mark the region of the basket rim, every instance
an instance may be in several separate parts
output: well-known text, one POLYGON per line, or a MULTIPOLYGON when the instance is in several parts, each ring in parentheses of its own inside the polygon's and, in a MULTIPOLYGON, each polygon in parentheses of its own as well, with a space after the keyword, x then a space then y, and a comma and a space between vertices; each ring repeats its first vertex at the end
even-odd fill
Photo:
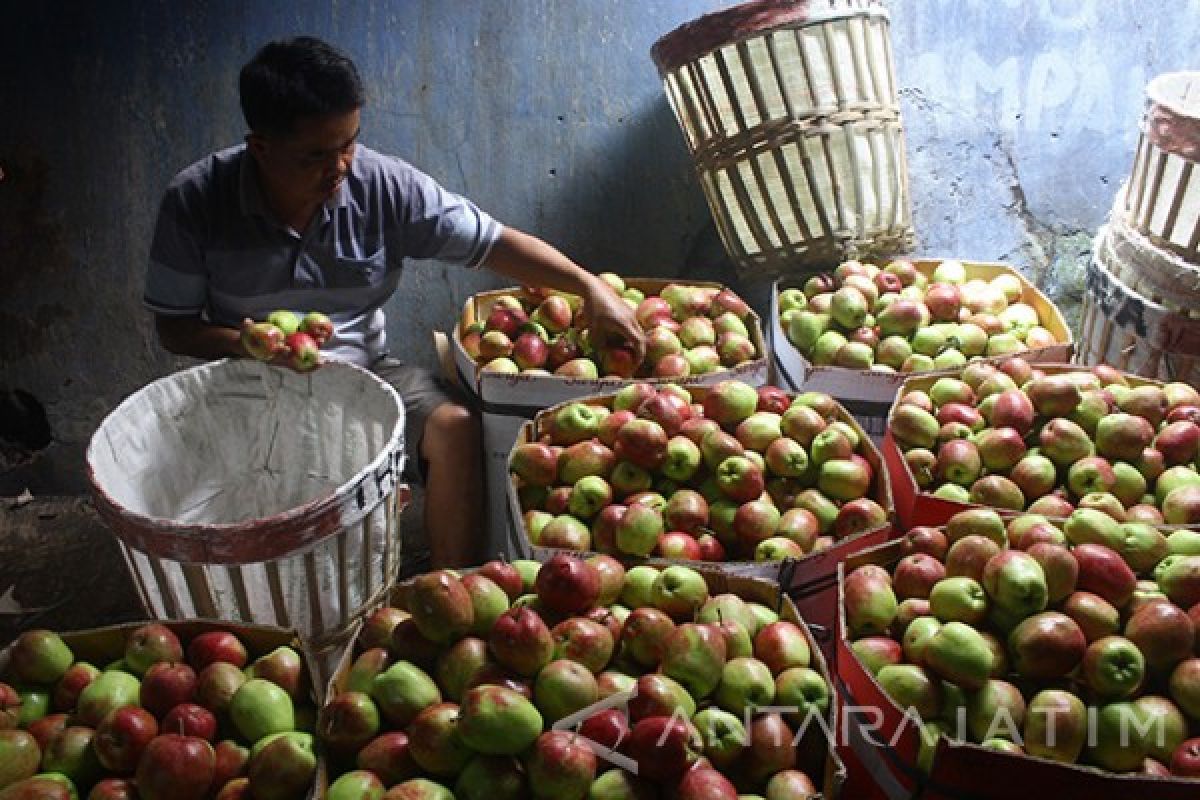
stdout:
POLYGON ((1158 75, 1147 84, 1145 92, 1149 101, 1180 116, 1194 120, 1200 118, 1200 71, 1192 70, 1184 70, 1165 73, 1158 75), (1190 82, 1197 87, 1197 102, 1190 106, 1182 106, 1177 92, 1173 91, 1179 82, 1190 82))
POLYGON ((228 358, 205 363, 158 378, 130 394, 109 413, 93 433, 85 454, 86 470, 96 508, 122 543, 153 556, 169 558, 183 562, 214 563, 253 563, 296 554, 342 531, 342 510, 352 490, 385 468, 397 471, 391 491, 380 493, 379 501, 394 493, 400 483, 398 452, 403 457, 405 417, 404 403, 395 389, 373 373, 354 364, 339 360, 330 360, 321 369, 349 369, 372 381, 393 398, 399 413, 388 441, 367 464, 331 493, 273 515, 234 522, 208 523, 186 523, 133 511, 123 505, 98 481, 94 457, 97 440, 107 421, 152 388, 186 375, 230 369, 245 363, 244 359, 228 358), (232 557, 214 555, 219 552, 237 554, 232 557))
POLYGON ((663 78, 680 67, 723 46, 736 43, 757 34, 785 27, 799 27, 857 16, 872 16, 890 19, 890 15, 882 0, 823 0, 824 8, 816 8, 818 0, 749 0, 726 9, 705 14, 681 25, 659 38, 651 47, 651 57, 663 78))

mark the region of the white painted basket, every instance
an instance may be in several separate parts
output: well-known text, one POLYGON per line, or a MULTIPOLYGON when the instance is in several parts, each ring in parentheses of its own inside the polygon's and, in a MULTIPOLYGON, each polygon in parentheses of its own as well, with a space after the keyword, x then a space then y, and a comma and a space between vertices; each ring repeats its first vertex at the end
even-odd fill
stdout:
POLYGON ((1141 123, 1141 131, 1133 165, 1122 205, 1123 216, 1130 225, 1155 243, 1195 265, 1200 265, 1200 72, 1176 72, 1158 76, 1147 85, 1147 108, 1141 123))
POLYGON ((1149 237, 1129 226, 1120 210, 1124 192, 1119 192, 1107 225, 1107 236, 1095 240, 1097 247, 1103 249, 1102 262, 1107 270, 1135 293, 1174 313, 1200 320, 1200 270, 1175 253, 1162 247, 1149 237))
POLYGON ((346 363, 332 362, 306 375, 248 360, 227 360, 198 366, 157 380, 127 398, 104 420, 89 443, 87 462, 96 507, 118 539, 147 612, 164 619, 208 618, 295 628, 317 654, 340 645, 364 612, 380 604, 397 576, 401 552, 399 514, 409 493, 401 478, 405 460, 403 404, 394 389, 369 372, 346 363))
POLYGON ((904 136, 899 109, 887 11, 878 0, 755 0, 691 21, 658 40, 652 50, 669 101, 681 128, 724 245, 742 277, 763 278, 836 264, 845 258, 886 256, 910 248, 913 239, 904 136))
POLYGON ((1099 231, 1095 241, 1093 258, 1087 269, 1080 328, 1081 335, 1077 348, 1077 357, 1084 365, 1111 364, 1122 371, 1165 382, 1178 381, 1200 386, 1200 318, 1185 316, 1138 292, 1122 280, 1119 274, 1137 274, 1137 268, 1126 260, 1128 252, 1112 246, 1113 232, 1110 224, 1099 231))

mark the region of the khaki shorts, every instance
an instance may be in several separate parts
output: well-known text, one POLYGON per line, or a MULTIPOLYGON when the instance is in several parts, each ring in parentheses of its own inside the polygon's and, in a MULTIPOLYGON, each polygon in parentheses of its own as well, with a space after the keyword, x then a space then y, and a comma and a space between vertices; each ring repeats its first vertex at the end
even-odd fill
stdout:
POLYGON ((424 484, 428 466, 421 456, 421 444, 426 422, 437 407, 448 402, 469 407, 469 401, 459 388, 433 371, 423 367, 407 365, 396 359, 385 356, 372 367, 372 371, 396 390, 400 395, 404 405, 406 461, 404 476, 407 481, 424 484))

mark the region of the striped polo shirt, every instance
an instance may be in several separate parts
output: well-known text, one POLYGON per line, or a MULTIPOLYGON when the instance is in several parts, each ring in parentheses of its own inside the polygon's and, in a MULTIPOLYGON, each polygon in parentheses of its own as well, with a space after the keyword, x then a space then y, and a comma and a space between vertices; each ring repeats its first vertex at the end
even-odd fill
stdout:
POLYGON ((485 259, 502 226, 467 199, 444 189, 432 178, 403 161, 357 144, 350 171, 338 192, 318 210, 318 217, 302 234, 281 223, 269 209, 258 183, 253 159, 244 144, 212 154, 177 174, 162 199, 151 248, 143 303, 152 312, 167 316, 200 316, 214 324, 238 328, 244 318, 263 319, 273 310, 320 311, 331 317, 337 331, 322 353, 368 366, 387 353, 385 318, 382 307, 398 286, 404 258, 434 259, 476 267, 485 259))

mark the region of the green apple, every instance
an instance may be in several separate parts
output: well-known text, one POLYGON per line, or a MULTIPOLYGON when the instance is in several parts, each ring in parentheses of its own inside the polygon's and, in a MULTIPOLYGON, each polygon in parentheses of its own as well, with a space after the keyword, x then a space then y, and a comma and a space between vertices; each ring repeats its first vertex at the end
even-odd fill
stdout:
POLYGON ((931 589, 929 599, 930 610, 938 619, 944 622, 958 621, 973 625, 981 623, 986 618, 989 608, 988 595, 978 581, 966 576, 957 576, 941 579, 931 589))
POLYGON ((624 582, 620 595, 621 603, 631 609, 640 608, 646 606, 653 606, 653 587, 659 573, 658 568, 648 565, 636 565, 626 571, 624 582))
POLYGON ((967 701, 967 724, 971 737, 978 742, 998 737, 1014 741, 1019 740, 1026 715, 1026 703, 1019 689, 1011 683, 994 679, 988 681, 979 689, 969 694, 967 701))
POLYGON ((395 728, 406 727, 425 707, 441 702, 442 697, 437 685, 425 671, 409 661, 401 661, 392 665, 385 671, 374 678, 370 693, 384 718, 395 728))
POLYGON ((755 619, 755 624, 753 628, 750 632, 752 636, 756 637, 758 632, 767 626, 779 621, 779 617, 778 613, 762 603, 750 602, 748 605, 755 619))
POLYGON ((663 611, 676 620, 693 619, 697 611, 710 598, 707 583, 702 575, 692 568, 680 565, 670 565, 659 572, 650 588, 651 602, 656 608, 663 611))
POLYGON ((510 562, 517 571, 522 580, 524 593, 529 593, 533 592, 537 574, 540 569, 540 562, 534 560, 524 559, 518 559, 510 562))
POLYGON ((82 724, 94 727, 111 711, 122 706, 139 704, 140 690, 140 681, 130 673, 119 671, 104 671, 96 678, 80 693, 77 703, 77 716, 82 724))
POLYGON ((717 624, 729 621, 740 623, 751 635, 757 630, 756 618, 748 602, 735 594, 726 592, 714 595, 705 601, 695 614, 695 622, 717 624))
POLYGON ((22 780, 29 778, 37 773, 42 755, 34 737, 26 731, 17 729, 0 730, 0 789, 22 780))
POLYGON ((520 762, 514 758, 502 756, 475 756, 463 767, 454 784, 454 792, 456 800, 521 800, 529 795, 529 791, 520 762))
POLYGON ((1087 751, 1089 760, 1105 769, 1118 772, 1127 772, 1139 769, 1149 752, 1148 740, 1153 721, 1147 719, 1136 706, 1128 702, 1115 702, 1100 707, 1094 717, 1095 741, 1089 743, 1087 751))
POLYGON ((984 589, 992 602, 1003 609, 1022 616, 1027 616, 1044 610, 1048 602, 1048 588, 1045 573, 1038 561, 1028 554, 1018 550, 1004 550, 991 558, 984 567, 982 583, 984 589))
POLYGON ((994 657, 990 646, 978 631, 966 624, 956 621, 945 623, 929 640, 924 651, 924 661, 928 669, 943 679, 967 689, 980 689, 989 679, 994 663, 994 657))
POLYGON ((875 678, 880 686, 896 705, 903 710, 913 709, 922 719, 933 719, 940 712, 942 701, 941 683, 922 667, 909 664, 884 666, 875 678))
POLYGON ((662 672, 682 684, 698 700, 708 697, 720 684, 726 659, 726 650, 723 636, 718 628, 711 625, 686 623, 679 626, 669 634, 664 644, 664 652, 661 664, 662 672))
POLYGON ((367 770, 355 770, 341 775, 330 785, 326 797, 330 800, 382 800, 385 793, 385 788, 382 782, 374 773, 367 770))
MULTIPOLYGON (((23 687, 17 690, 20 703, 16 721, 18 727, 27 728, 29 724, 45 717, 50 713, 52 698, 50 691, 40 688, 27 688, 23 687)), ((80 710, 80 714, 88 713, 88 719, 93 719, 100 711, 95 709, 97 701, 90 697, 87 712, 80 710)), ((132 705, 136 702, 116 700, 121 705, 132 705)))
POLYGON ((295 714, 290 696, 276 684, 261 678, 253 678, 241 685, 230 702, 230 718, 239 732, 247 741, 254 743, 271 734, 295 730, 295 714))
POLYGON ((479 752, 494 755, 515 755, 524 751, 535 741, 542 731, 544 720, 537 707, 518 692, 501 686, 486 684, 467 690, 459 711, 457 731, 466 745, 479 752))
MULTIPOLYGON (((586 795, 586 800, 644 800, 655 796, 655 785, 646 780, 638 777, 622 769, 611 769, 597 776, 592 782, 586 795)), ((460 799, 463 795, 456 793, 460 799)), ((525 795, 529 794, 525 789, 525 795)))
POLYGON ((37 629, 27 631, 18 636, 12 647, 10 658, 10 669, 13 675, 19 682, 35 684, 52 684, 58 681, 75 660, 72 652, 59 635, 49 630, 37 629))
POLYGON ((802 725, 809 715, 825 718, 831 703, 831 691, 827 681, 818 672, 808 667, 793 667, 780 672, 775 679, 775 704, 784 707, 793 707, 797 710, 791 715, 798 725, 802 725))
POLYGON ((709 707, 695 714, 691 721, 699 734, 705 755, 717 769, 725 769, 736 763, 748 744, 747 732, 742 719, 729 712, 717 707, 709 707))
POLYGON ((1030 699, 1026 713, 1023 735, 1025 749, 1028 754, 1065 763, 1075 763, 1082 752, 1088 736, 1088 721, 1086 708, 1080 699, 1072 693, 1057 689, 1047 689, 1039 692, 1030 699))
POLYGON ((566 658, 551 661, 537 673, 534 686, 534 703, 547 721, 556 722, 596 702, 599 698, 599 690, 593 672, 582 664, 566 658))
POLYGON ((1169 552, 1173 555, 1200 555, 1200 530, 1179 529, 1172 532, 1167 538, 1169 552))
POLYGON ((317 763, 313 736, 304 732, 288 730, 267 735, 258 740, 252 748, 247 770, 251 795, 258 800, 290 800, 307 792, 311 786, 316 775, 317 763))
POLYGON ((721 680, 715 692, 714 699, 718 706, 732 713, 743 715, 757 707, 770 705, 775 698, 775 680, 769 668, 762 662, 752 657, 739 657, 727 661, 723 668, 721 680))
POLYGON ((931 616, 923 616, 912 620, 904 631, 902 643, 904 656, 911 664, 924 665, 924 653, 930 639, 940 628, 942 624, 938 618, 931 616))

